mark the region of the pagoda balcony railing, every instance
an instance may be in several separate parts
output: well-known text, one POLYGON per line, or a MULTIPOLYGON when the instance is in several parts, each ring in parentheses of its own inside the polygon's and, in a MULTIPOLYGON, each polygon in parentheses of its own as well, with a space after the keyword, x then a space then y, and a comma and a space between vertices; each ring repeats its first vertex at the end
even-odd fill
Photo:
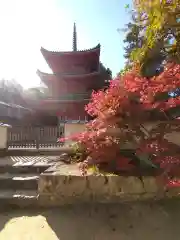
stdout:
POLYGON ((66 94, 62 95, 61 96, 57 98, 58 97, 51 97, 47 99, 50 100, 82 100, 87 99, 87 100, 91 98, 91 92, 89 92, 87 93, 70 94, 66 94))
POLYGON ((78 69, 66 72, 58 72, 54 73, 54 75, 59 76, 73 76, 80 75, 91 74, 95 73, 99 71, 99 67, 95 68, 89 69, 88 70, 80 69, 80 70, 78 69))

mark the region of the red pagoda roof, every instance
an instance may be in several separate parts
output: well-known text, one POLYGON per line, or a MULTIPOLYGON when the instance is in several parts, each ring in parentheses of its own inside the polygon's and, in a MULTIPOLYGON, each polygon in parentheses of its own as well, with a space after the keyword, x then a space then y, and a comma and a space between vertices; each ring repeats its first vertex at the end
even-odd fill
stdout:
POLYGON ((102 86, 102 78, 100 72, 96 72, 85 74, 64 74, 66 75, 58 74, 50 74, 44 73, 38 70, 37 73, 41 80, 50 90, 51 88, 51 92, 56 96, 67 93, 86 92, 90 89, 98 90, 97 89, 102 86))
POLYGON ((41 79, 44 83, 48 85, 49 81, 55 81, 64 80, 69 81, 77 79, 79 82, 79 80, 88 81, 88 79, 91 79, 95 77, 99 77, 100 73, 99 71, 94 72, 90 73, 80 74, 53 74, 41 72, 40 70, 37 70, 37 74, 41 79))
POLYGON ((90 49, 81 51, 71 51, 65 52, 49 51, 43 48, 41 48, 41 52, 47 63, 54 73, 66 73, 76 71, 80 71, 77 69, 82 69, 91 68, 92 65, 94 69, 98 70, 99 66, 100 48, 100 44, 99 44, 94 48, 90 49))
POLYGON ((99 44, 93 48, 83 50, 71 51, 50 51, 42 47, 41 48, 41 52, 43 55, 44 57, 44 53, 46 55, 50 54, 57 55, 72 55, 76 54, 77 55, 94 53, 95 52, 99 52, 100 54, 100 44, 99 44))

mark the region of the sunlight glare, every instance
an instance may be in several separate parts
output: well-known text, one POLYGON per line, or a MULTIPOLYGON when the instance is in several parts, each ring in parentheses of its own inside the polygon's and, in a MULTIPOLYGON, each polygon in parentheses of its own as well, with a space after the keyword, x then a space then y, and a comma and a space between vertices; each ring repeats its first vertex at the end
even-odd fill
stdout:
POLYGON ((46 72, 51 72, 41 54, 40 49, 41 46, 51 50, 61 50, 60 47, 64 49, 70 50, 72 43, 72 24, 73 20, 63 8, 57 8, 57 4, 56 0, 33 0, 29 1, 19 0, 7 0, 5 1, 0 1, 0 22, 1 36, 0 55, 0 78, 10 79, 15 78, 24 88, 35 86, 39 84, 40 80, 36 74, 38 68, 46 72))

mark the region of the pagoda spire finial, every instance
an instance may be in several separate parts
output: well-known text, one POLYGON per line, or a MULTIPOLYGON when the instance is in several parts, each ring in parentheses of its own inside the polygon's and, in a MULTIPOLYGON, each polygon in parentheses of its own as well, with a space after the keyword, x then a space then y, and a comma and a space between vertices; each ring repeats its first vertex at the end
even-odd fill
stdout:
POLYGON ((74 23, 73 32, 73 51, 77 51, 77 36, 76 27, 76 23, 74 23))

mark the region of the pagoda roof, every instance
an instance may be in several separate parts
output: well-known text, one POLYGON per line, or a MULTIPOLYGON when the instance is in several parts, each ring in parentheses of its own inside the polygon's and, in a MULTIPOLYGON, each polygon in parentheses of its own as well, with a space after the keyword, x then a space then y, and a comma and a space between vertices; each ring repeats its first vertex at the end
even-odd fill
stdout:
POLYGON ((57 72, 65 72, 70 71, 71 67, 69 68, 68 66, 80 65, 85 67, 85 66, 93 64, 95 64, 97 68, 98 68, 100 53, 100 44, 98 44, 95 48, 79 51, 69 51, 65 52, 50 51, 45 49, 41 47, 41 52, 44 58, 51 69, 54 73, 57 72))
POLYGON ((41 72, 40 70, 37 70, 37 74, 46 85, 47 85, 52 81, 56 81, 62 79, 70 81, 73 80, 77 79, 79 80, 83 80, 84 82, 85 78, 87 82, 88 80, 89 79, 93 79, 91 78, 98 77, 100 74, 100 72, 98 71, 90 73, 82 74, 54 74, 41 72))
POLYGON ((82 55, 91 53, 100 51, 100 47, 101 47, 99 43, 98 45, 93 48, 83 50, 71 51, 51 51, 46 49, 42 47, 41 48, 41 52, 45 58, 46 55, 52 54, 53 55, 59 55, 57 56, 64 55, 82 55))

